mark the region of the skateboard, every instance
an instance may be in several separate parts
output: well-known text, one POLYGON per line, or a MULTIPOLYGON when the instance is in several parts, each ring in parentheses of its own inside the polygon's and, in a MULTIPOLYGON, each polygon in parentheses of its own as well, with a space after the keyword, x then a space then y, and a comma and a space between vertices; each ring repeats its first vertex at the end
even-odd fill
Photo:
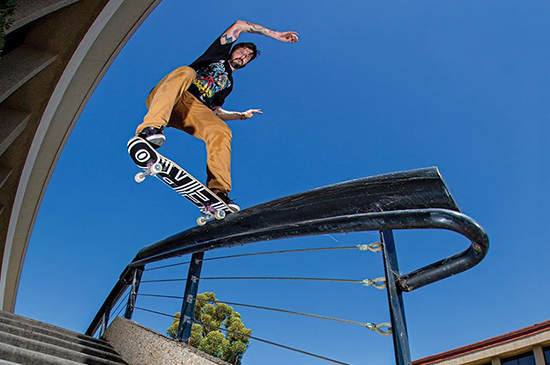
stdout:
POLYGON ((154 176, 193 204, 199 209, 202 216, 198 217, 196 221, 199 226, 203 226, 209 221, 214 219, 221 220, 225 218, 227 213, 233 213, 234 211, 214 193, 203 184, 174 162, 159 153, 145 140, 139 137, 133 137, 127 142, 128 153, 136 165, 145 171, 136 174, 134 178, 136 182, 140 183, 144 181, 147 176, 154 176))

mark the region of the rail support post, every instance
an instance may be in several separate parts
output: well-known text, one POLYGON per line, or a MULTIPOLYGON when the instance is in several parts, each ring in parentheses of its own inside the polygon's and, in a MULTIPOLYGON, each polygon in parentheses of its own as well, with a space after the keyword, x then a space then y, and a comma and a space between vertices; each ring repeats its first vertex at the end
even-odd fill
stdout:
POLYGON ((198 291, 199 280, 204 256, 204 252, 193 253, 192 256, 185 288, 184 297, 180 314, 180 320, 177 335, 177 339, 182 342, 187 343, 191 335, 191 331, 193 322, 195 303, 198 291))
POLYGON ((392 328, 392 334, 394 345, 395 356, 397 365, 412 365, 411 361, 410 348, 407 329, 402 295, 402 291, 397 287, 397 281, 399 278, 399 270, 394 238, 392 230, 384 230, 380 232, 382 245, 388 297, 392 328))
POLYGON ((111 309, 111 307, 110 306, 106 306, 102 318, 102 323, 99 334, 99 338, 103 337, 104 334, 108 325, 111 309))
POLYGON ((133 274, 131 290, 129 295, 126 309, 124 317, 127 319, 131 319, 133 314, 134 309, 141 280, 142 275, 144 270, 143 267, 135 269, 133 274))

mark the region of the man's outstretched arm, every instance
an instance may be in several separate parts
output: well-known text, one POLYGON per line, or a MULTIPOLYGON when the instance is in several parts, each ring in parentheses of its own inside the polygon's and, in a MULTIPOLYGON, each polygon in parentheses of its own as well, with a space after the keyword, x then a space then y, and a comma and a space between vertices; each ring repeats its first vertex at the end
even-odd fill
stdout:
POLYGON ((224 44, 235 42, 239 37, 242 32, 261 34, 283 42, 294 43, 298 41, 298 33, 293 31, 278 32, 257 24, 242 20, 238 20, 222 34, 221 39, 221 43, 224 44))
POLYGON ((221 119, 225 121, 226 120, 243 120, 252 118, 256 114, 264 114, 260 109, 250 109, 244 112, 228 111, 225 110, 220 107, 214 107, 213 110, 216 115, 221 119))

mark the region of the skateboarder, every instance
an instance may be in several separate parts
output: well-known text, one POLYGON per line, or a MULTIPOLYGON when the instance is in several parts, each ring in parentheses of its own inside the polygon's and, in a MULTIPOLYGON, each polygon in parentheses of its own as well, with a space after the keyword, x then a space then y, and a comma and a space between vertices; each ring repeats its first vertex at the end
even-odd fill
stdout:
POLYGON ((238 119, 243 120, 252 118, 256 114, 262 114, 261 109, 249 109, 243 112, 227 111, 221 108, 233 88, 232 72, 245 66, 259 55, 256 45, 250 42, 234 44, 242 32, 262 34, 280 41, 294 43, 298 41, 298 34, 292 31, 278 32, 250 22, 239 20, 231 26, 207 49, 205 53, 190 65, 177 68, 162 79, 153 89, 145 101, 149 111, 144 118, 144 122, 137 127, 136 135, 145 139, 155 148, 161 147, 165 140, 163 130, 165 126, 178 128, 206 142, 207 154, 207 186, 225 202, 234 205, 228 195, 231 187, 230 165, 232 132, 224 121, 238 119))

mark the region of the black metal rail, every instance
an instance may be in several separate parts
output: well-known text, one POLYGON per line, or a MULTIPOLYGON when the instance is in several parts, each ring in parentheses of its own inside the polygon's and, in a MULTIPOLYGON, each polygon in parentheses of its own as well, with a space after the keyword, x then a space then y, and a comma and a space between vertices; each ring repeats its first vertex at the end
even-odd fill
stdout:
MULTIPOLYGON (((407 334, 401 295, 464 271, 474 266, 482 260, 488 251, 489 244, 487 235, 481 226, 471 218, 461 213, 444 183, 437 168, 428 168, 355 180, 313 190, 247 209, 227 217, 224 221, 212 222, 206 226, 193 228, 170 237, 142 249, 124 270, 115 286, 90 324, 86 334, 93 335, 108 318, 110 309, 119 299, 132 282, 136 285, 136 276, 140 276, 146 264, 187 254, 195 254, 219 248, 270 240, 322 234, 364 231, 380 231, 382 236, 391 313, 397 364, 410 364, 407 334), (440 229, 454 231, 470 240, 469 248, 450 257, 400 276, 391 231, 403 229, 440 229), (389 270, 393 270, 393 274, 389 276, 389 270)), ((133 307, 136 298, 130 294, 129 307, 133 307)))

